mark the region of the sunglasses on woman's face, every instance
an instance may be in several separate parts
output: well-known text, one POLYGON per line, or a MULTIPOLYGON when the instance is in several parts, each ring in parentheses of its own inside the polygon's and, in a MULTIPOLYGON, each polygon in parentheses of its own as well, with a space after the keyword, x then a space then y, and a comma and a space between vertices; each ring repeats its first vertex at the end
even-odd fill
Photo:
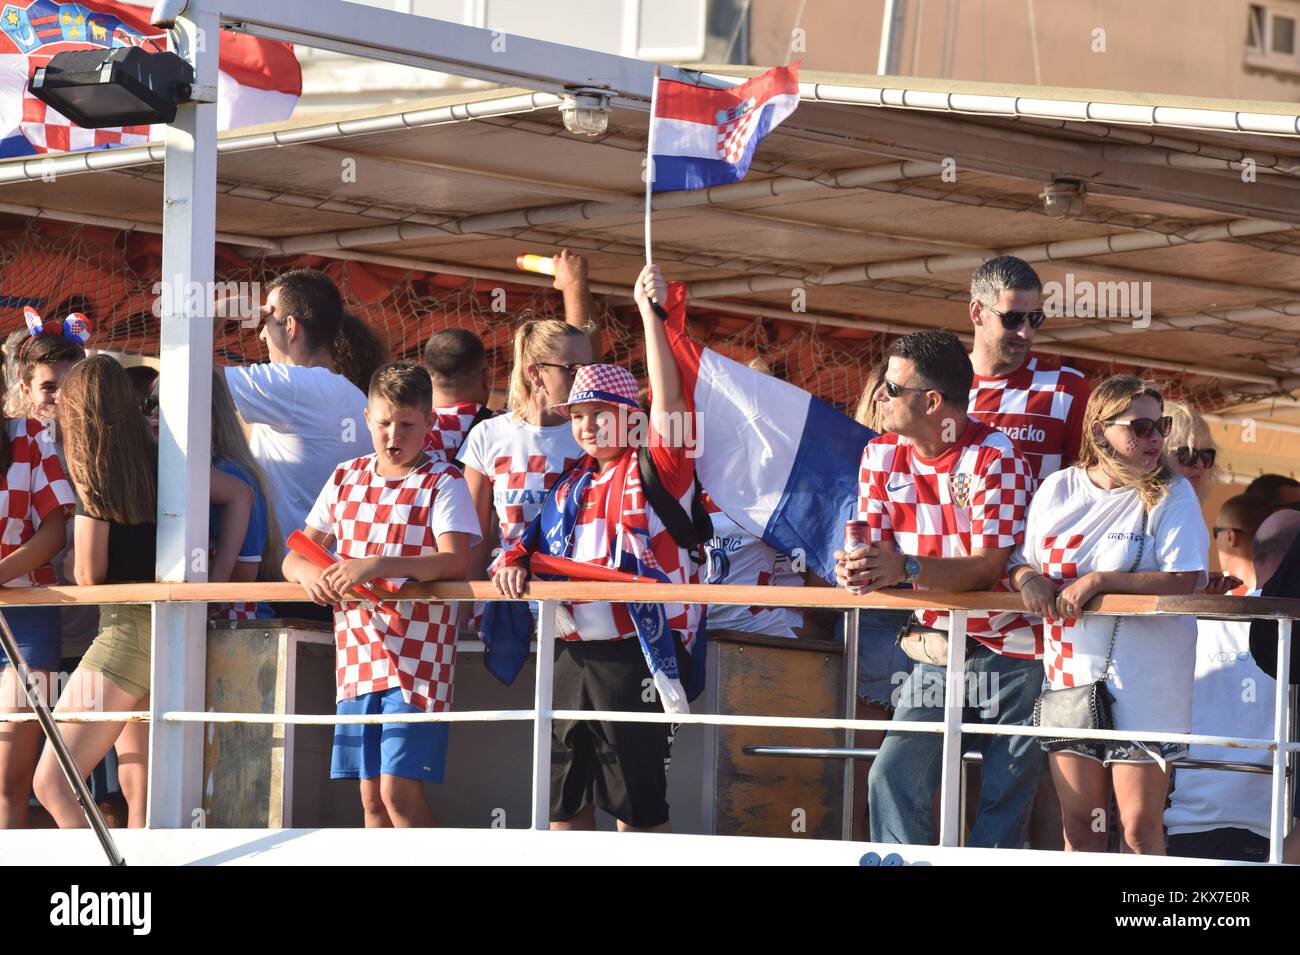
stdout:
POLYGON ((567 363, 560 363, 540 361, 535 364, 545 367, 551 367, 563 369, 570 377, 576 376, 577 371, 587 363, 583 362, 567 363))
POLYGON ((1013 310, 1005 312, 1001 312, 996 309, 981 303, 981 307, 991 312, 999 317, 1004 328, 1008 330, 1017 330, 1024 321, 1028 321, 1030 327, 1036 329, 1042 325, 1045 319, 1045 314, 1042 309, 1026 310, 1013 310))
POLYGON ((1198 449, 1187 447, 1181 447, 1176 450, 1177 459, 1182 466, 1191 467, 1199 460, 1202 467, 1207 469, 1213 467, 1217 456, 1217 449, 1198 449))
POLYGON ((1150 437, 1153 432, 1158 432, 1161 437, 1167 436, 1172 427, 1172 417, 1164 416, 1158 419, 1142 418, 1131 419, 1127 421, 1116 419, 1109 420, 1103 423, 1110 425, 1122 425, 1128 427, 1138 439, 1144 439, 1150 437))

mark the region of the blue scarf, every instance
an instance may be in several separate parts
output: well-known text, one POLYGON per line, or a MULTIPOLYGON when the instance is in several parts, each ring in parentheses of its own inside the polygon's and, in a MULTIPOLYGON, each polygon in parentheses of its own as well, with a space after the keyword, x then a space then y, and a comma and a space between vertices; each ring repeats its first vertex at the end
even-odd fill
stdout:
MULTIPOLYGON (((579 505, 595 474, 595 460, 588 456, 556 482, 546 497, 540 514, 530 523, 521 541, 529 553, 541 550, 554 556, 571 557, 579 505)), ((689 712, 686 692, 681 683, 672 632, 662 603, 630 603, 626 604, 660 700, 666 712, 689 712)), ((531 619, 520 603, 497 602, 489 603, 483 617, 483 636, 488 648, 485 660, 492 673, 509 684, 526 660, 531 619)), ((659 567, 646 564, 639 555, 648 551, 651 544, 645 531, 625 527, 620 519, 629 469, 636 466, 636 454, 627 455, 616 466, 620 473, 614 474, 610 491, 611 513, 607 514, 608 554, 620 553, 617 569, 665 583, 672 583, 659 567)), ((692 691, 703 684, 702 653, 695 653, 692 691)), ((537 575, 540 580, 561 580, 565 578, 548 575, 537 575)), ((703 625, 701 621, 697 650, 703 647, 703 625)))

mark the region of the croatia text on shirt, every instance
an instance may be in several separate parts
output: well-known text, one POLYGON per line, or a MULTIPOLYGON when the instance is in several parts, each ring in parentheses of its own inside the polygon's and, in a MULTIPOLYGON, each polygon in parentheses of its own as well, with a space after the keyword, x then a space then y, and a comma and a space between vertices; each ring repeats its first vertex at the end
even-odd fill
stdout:
POLYGON ((1001 377, 975 376, 969 398, 968 413, 1007 435, 1031 465, 1038 482, 1078 458, 1081 441, 1082 418, 1091 390, 1086 378, 1081 372, 1049 359, 1031 356, 1026 363, 1009 375, 1001 377))

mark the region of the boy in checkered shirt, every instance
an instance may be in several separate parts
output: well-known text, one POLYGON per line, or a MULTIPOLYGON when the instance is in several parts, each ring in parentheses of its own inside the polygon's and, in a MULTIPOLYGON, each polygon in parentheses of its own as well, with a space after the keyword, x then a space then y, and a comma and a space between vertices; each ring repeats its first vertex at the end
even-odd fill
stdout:
MULTIPOLYGON (((338 715, 442 712, 450 707, 455 653, 455 606, 433 601, 357 602, 354 588, 376 578, 408 578, 421 581, 466 579, 470 548, 480 536, 477 516, 460 469, 425 452, 423 443, 431 425, 432 388, 427 370, 412 362, 397 362, 380 367, 371 378, 366 418, 375 453, 339 464, 320 493, 306 521, 306 536, 324 547, 336 546, 340 560, 323 571, 294 552, 285 557, 285 579, 300 583, 314 602, 334 606, 338 715)), ((435 821, 423 794, 423 782, 443 780, 448 735, 446 723, 337 724, 330 777, 359 780, 366 827, 433 826, 435 821)))

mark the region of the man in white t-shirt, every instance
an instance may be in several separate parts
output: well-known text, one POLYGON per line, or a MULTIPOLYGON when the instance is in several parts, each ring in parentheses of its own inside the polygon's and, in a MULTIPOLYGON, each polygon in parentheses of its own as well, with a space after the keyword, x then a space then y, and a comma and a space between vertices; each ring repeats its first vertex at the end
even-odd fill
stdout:
POLYGON ((225 368, 227 383, 241 417, 251 426, 250 447, 272 490, 274 510, 283 534, 302 528, 316 495, 340 462, 366 454, 368 445, 364 414, 367 396, 332 367, 331 346, 342 324, 343 304, 339 290, 323 272, 299 268, 278 276, 271 284, 262 310, 263 324, 258 336, 267 346, 269 362, 225 368))
MULTIPOLYGON (((1173 789, 1165 816, 1169 855, 1235 861, 1268 862, 1271 803, 1271 775, 1176 768, 1173 789)), ((1249 621, 1200 620, 1198 625, 1191 733, 1264 739, 1273 737, 1276 681, 1261 670, 1250 652, 1249 621)), ((1255 535, 1261 544, 1255 555, 1251 596, 1275 573, 1289 547, 1300 534, 1300 513, 1285 509, 1264 520, 1255 535)), ((1232 761, 1270 766, 1271 754, 1262 750, 1231 750, 1216 746, 1192 745, 1190 758, 1232 761)))

